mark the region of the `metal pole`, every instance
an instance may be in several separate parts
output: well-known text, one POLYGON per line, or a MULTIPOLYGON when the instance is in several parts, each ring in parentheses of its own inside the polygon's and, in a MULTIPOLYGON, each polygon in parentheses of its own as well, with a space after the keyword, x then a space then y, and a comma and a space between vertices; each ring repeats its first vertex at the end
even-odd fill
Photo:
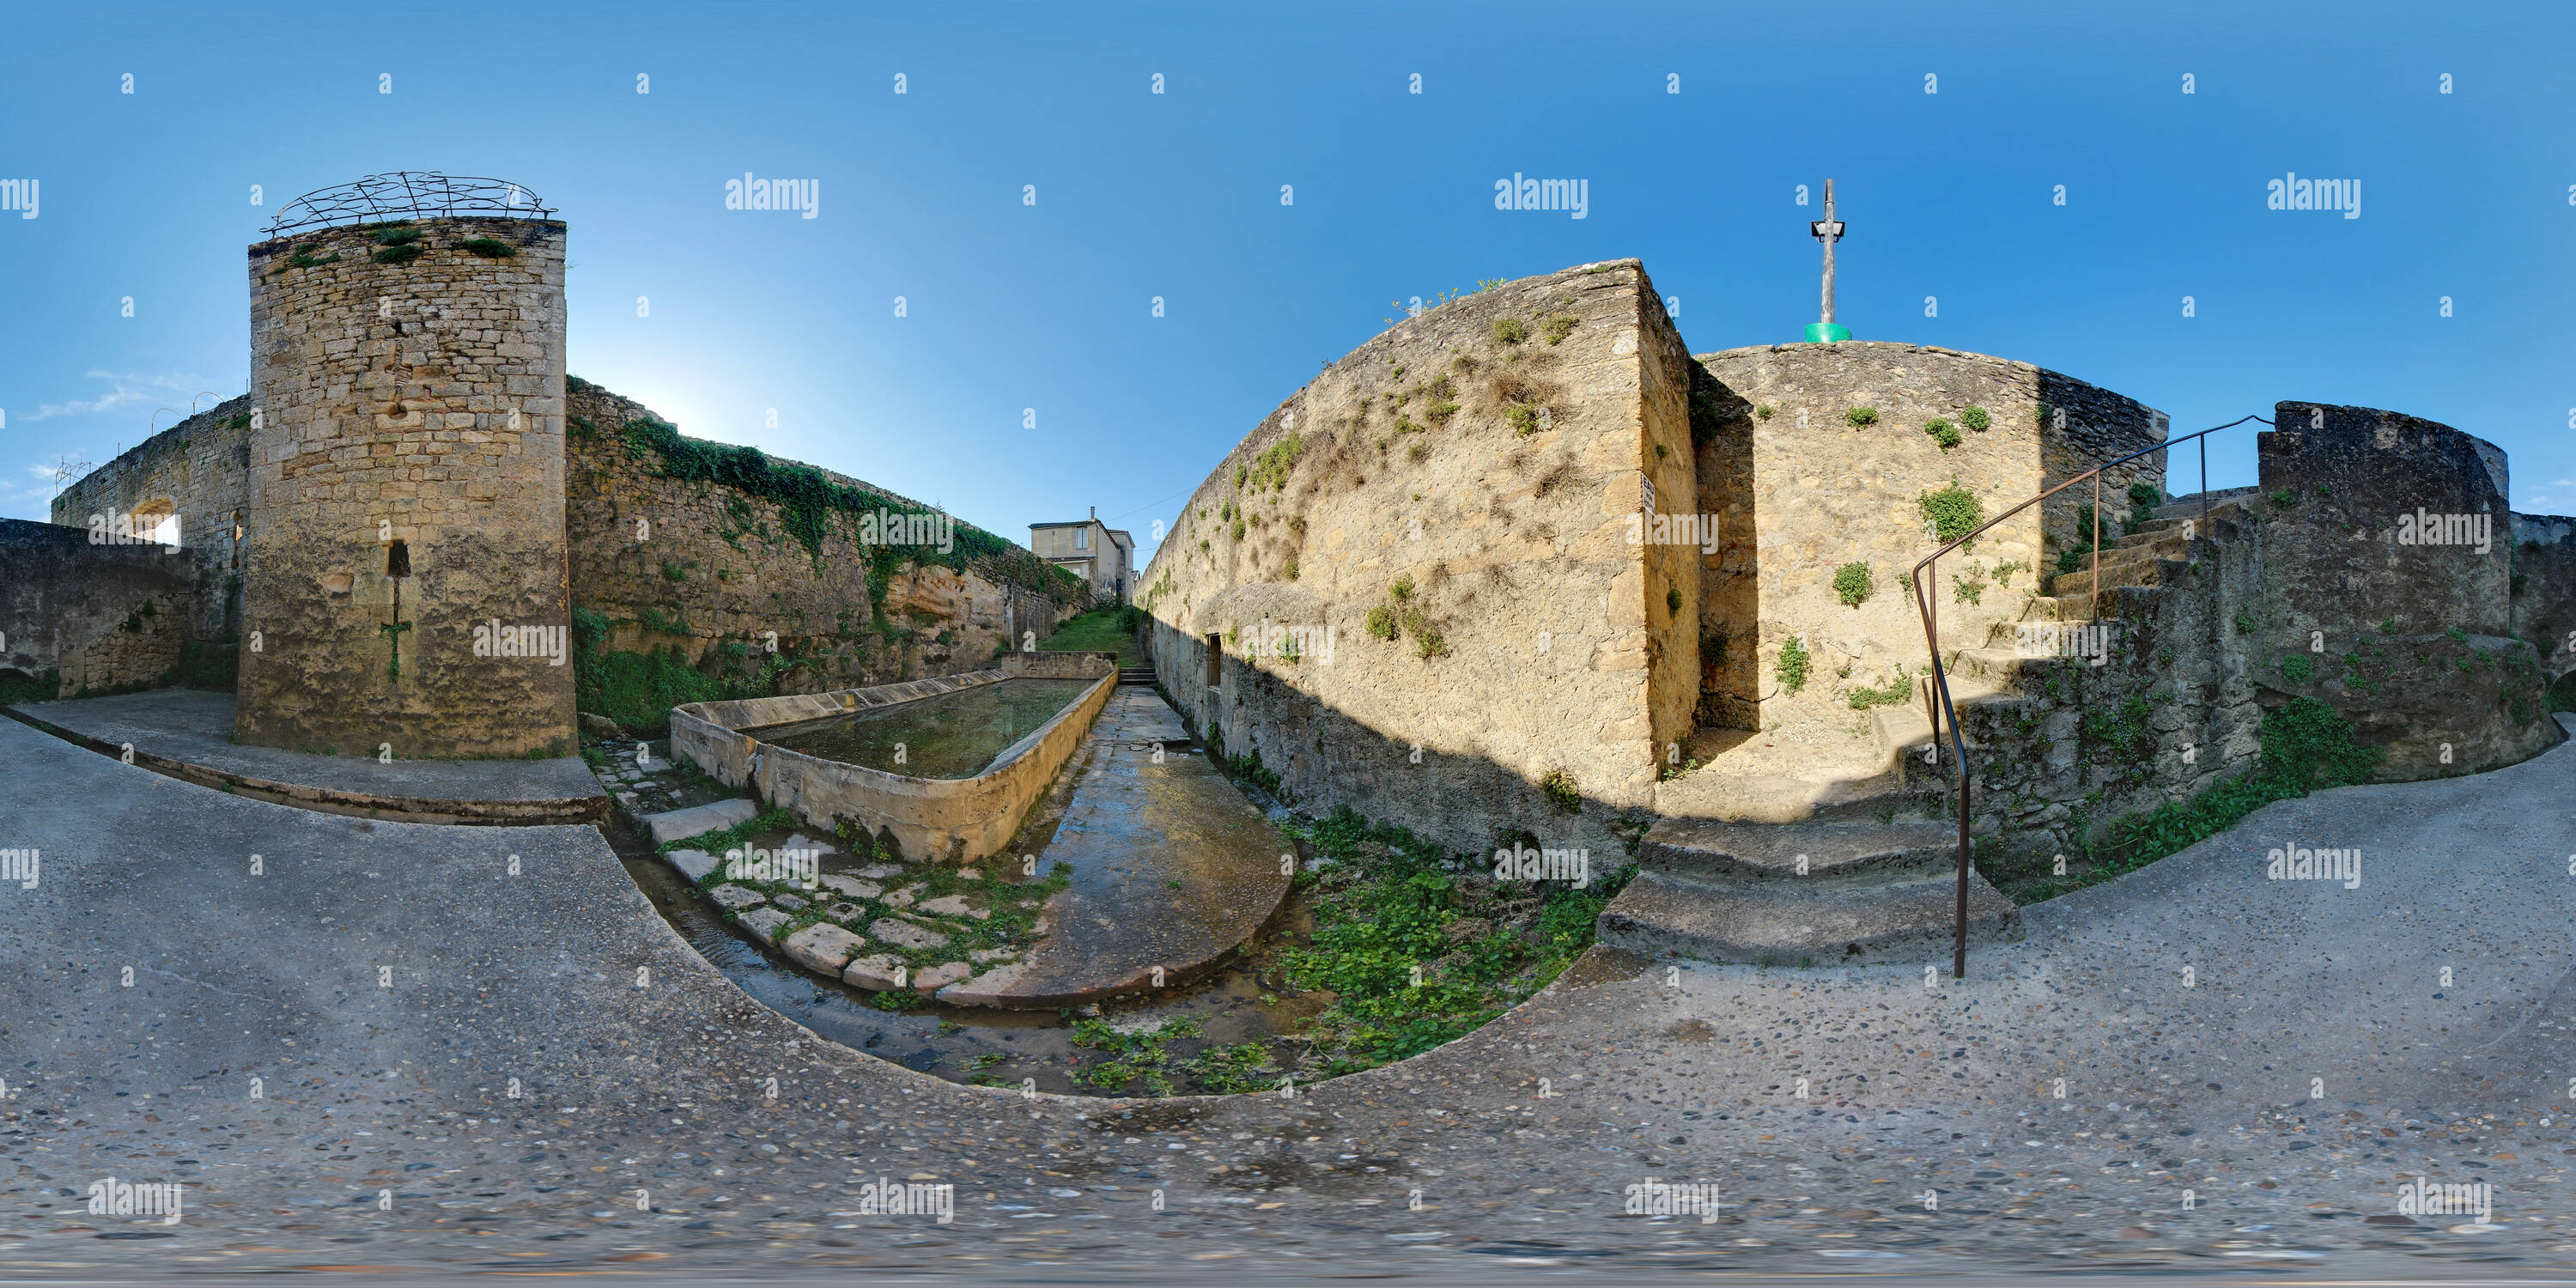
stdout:
POLYGON ((1824 187, 1824 251, 1821 308, 1823 323, 1832 324, 1835 319, 1835 210, 1833 179, 1827 178, 1824 187))
POLYGON ((2089 612, 2090 619, 2098 621, 2098 609, 2101 515, 2100 470, 2096 468, 2092 482, 2093 502, 2091 598, 2089 612))

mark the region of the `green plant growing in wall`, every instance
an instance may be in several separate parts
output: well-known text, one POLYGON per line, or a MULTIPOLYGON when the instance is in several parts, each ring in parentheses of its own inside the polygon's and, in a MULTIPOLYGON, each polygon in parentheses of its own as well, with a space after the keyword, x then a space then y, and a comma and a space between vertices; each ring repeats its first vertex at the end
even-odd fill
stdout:
POLYGON ((2240 634, 2253 634, 2257 628, 2257 623, 2249 614, 2243 611, 2235 613, 2234 622, 2235 631, 2240 634))
POLYGON ((1303 434, 1291 432, 1265 450, 1248 470, 1239 472, 1239 485, 1247 480, 1254 491, 1283 491, 1294 466, 1307 449, 1303 434))
POLYGON ((1517 436, 1527 436, 1539 431, 1543 427, 1542 408, 1535 402, 1513 402, 1506 406, 1506 420, 1517 436))
POLYGON ((409 262, 422 256, 423 248, 415 244, 399 244, 387 246, 372 253, 370 257, 374 262, 397 265, 409 262))
POLYGON ((1409 603, 1416 587, 1410 574, 1402 574, 1390 585, 1389 593, 1397 603, 1409 603))
POLYGON ((2314 672, 2314 664, 2308 657, 2296 654, 2285 657, 2279 664, 2279 668, 2285 677, 2293 683, 2304 685, 2312 679, 2314 672))
POLYGON ((1924 423, 1923 432, 1934 440, 1942 450, 1946 451, 1957 447, 1962 440, 1961 434, 1956 426, 1946 419, 1934 418, 1924 423))
POLYGON ((1495 321, 1491 328, 1494 338, 1499 342, 1511 345, 1517 345, 1527 338, 1527 328, 1516 318, 1503 318, 1495 321))
POLYGON ((1880 417, 1874 406, 1861 405, 1849 408, 1846 413, 1846 422, 1854 428, 1864 428, 1875 424, 1880 417))
POLYGON ((1987 583, 1975 574, 1973 566, 1968 574, 1953 574, 1954 603, 1981 604, 1982 593, 1987 583))
POLYGON ((1987 409, 1979 406, 1970 406, 1962 411, 1960 418, 1962 424, 1971 431, 1983 432, 1989 429, 1991 424, 1991 416, 1987 409))
POLYGON ((484 258, 501 259, 515 257, 518 251, 507 243, 488 237, 476 237, 458 243, 459 248, 484 258))
POLYGON ((1546 342, 1552 346, 1557 345, 1571 333, 1579 324, 1579 319, 1569 316, 1560 316, 1549 319, 1544 325, 1543 332, 1546 342))
POLYGON ((1757 418, 1766 421, 1775 415, 1775 408, 1766 403, 1755 406, 1754 413, 1757 418))
POLYGON ((1801 691, 1807 681, 1812 660, 1800 637, 1792 636, 1783 643, 1778 656, 1776 671, 1783 688, 1789 693, 1795 694, 1801 691))
POLYGON ((1388 604, 1379 604, 1371 607, 1366 615, 1365 628, 1367 634, 1383 641, 1392 641, 1399 637, 1400 631, 1396 611, 1388 604))
POLYGON ((1683 601, 1682 593, 1678 586, 1670 586, 1665 598, 1670 614, 1677 615, 1681 612, 1683 601))
MULTIPOLYGON (((1957 540, 1976 530, 1982 522, 1982 506, 1975 494, 1960 487, 1954 475, 1949 485, 1938 491, 1922 493, 1918 498, 1918 509, 1932 530, 1934 539, 1944 545, 1957 540)), ((1963 553, 1973 553, 1973 542, 1961 548, 1963 553)))
POLYGON ((1581 807, 1581 796, 1579 786, 1571 774, 1561 768, 1551 770, 1541 778, 1540 788, 1554 807, 1565 814, 1579 814, 1581 807))
POLYGON ((314 252, 321 247, 318 243, 309 243, 297 247, 285 262, 292 267, 301 268, 310 268, 341 260, 341 255, 335 251, 326 256, 316 256, 314 252))
POLYGON ((1901 662, 1897 668, 1895 677, 1883 688, 1874 689, 1866 687, 1857 688, 1849 695, 1848 704, 1853 710, 1866 710, 1876 706, 1897 705, 1911 700, 1916 686, 1901 662))
POLYGON ((1848 607, 1856 608, 1868 599, 1873 591, 1875 585, 1867 562, 1850 562, 1839 567, 1834 577, 1833 586, 1840 600, 1848 607))

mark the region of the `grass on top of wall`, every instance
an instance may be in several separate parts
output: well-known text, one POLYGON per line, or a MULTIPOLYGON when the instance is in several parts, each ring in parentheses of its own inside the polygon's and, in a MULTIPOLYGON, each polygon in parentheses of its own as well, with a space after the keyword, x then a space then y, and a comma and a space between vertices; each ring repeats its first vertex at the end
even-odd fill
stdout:
POLYGON ((1118 664, 1123 667, 1140 667, 1148 664, 1136 643, 1135 632, 1144 615, 1141 609, 1130 607, 1098 609, 1067 619, 1055 632, 1039 642, 1038 649, 1053 651, 1114 651, 1118 653, 1118 664))

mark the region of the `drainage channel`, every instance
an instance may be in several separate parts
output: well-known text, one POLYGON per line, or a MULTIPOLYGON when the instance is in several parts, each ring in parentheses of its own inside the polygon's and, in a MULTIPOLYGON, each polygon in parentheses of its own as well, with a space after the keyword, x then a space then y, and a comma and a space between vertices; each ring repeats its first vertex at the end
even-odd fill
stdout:
MULTIPOLYGON (((1260 1064, 1243 1044, 1262 1043, 1271 1065, 1292 1069, 1300 1044, 1284 1035, 1329 1004, 1329 995, 1300 994, 1286 987, 1278 967, 1283 953, 1304 943, 1309 917, 1304 893, 1293 893, 1266 925, 1223 966, 1181 988, 1052 1012, 948 1006, 908 994, 880 994, 831 981, 772 956, 659 857, 627 856, 621 860, 663 917, 699 954, 760 1003, 832 1041, 923 1073, 955 1082, 1104 1097, 1174 1095, 1270 1089, 1270 1080, 1246 1081, 1238 1071, 1260 1064)), ((784 830, 750 838, 752 846, 777 849, 793 834, 784 830)))

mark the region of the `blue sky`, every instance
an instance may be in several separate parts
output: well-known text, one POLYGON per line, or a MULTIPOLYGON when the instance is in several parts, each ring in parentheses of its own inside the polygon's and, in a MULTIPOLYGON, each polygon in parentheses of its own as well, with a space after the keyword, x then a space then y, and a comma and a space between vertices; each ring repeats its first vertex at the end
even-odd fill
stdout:
MULTIPOLYGON (((104 461, 197 396, 239 393, 248 371, 243 246, 294 195, 378 171, 435 169, 522 182, 570 222, 570 370, 653 406, 693 435, 744 443, 862 477, 1010 536, 1095 506, 1142 541, 1258 418, 1410 299, 1599 259, 1640 256, 1695 351, 1796 339, 1813 318, 1817 253, 1793 190, 1833 176, 1850 233, 1840 250, 1840 318, 1861 338, 1937 343, 2046 365, 2170 410, 2181 433, 2294 399, 2386 406, 2454 424, 2510 451, 2516 509, 2576 512, 2576 151, 2566 6, 2178 4, 2091 15, 2064 4, 1843 3, 1824 6, 1377 5, 563 6, 412 10, 276 7, 258 19, 176 5, 16 7, 0 18, 0 177, 41 181, 39 218, 0 217, 0 516, 43 517, 58 456, 104 461), (1493 181, 1514 173, 1588 180, 1589 216, 1493 210, 1493 181), (744 174, 819 181, 818 218, 724 210, 723 181, 744 174), (2362 217, 2265 209, 2265 181, 2287 173, 2361 181, 2362 217)), ((2213 450, 2214 483, 2251 481, 2253 440, 2239 431, 2213 450)))

